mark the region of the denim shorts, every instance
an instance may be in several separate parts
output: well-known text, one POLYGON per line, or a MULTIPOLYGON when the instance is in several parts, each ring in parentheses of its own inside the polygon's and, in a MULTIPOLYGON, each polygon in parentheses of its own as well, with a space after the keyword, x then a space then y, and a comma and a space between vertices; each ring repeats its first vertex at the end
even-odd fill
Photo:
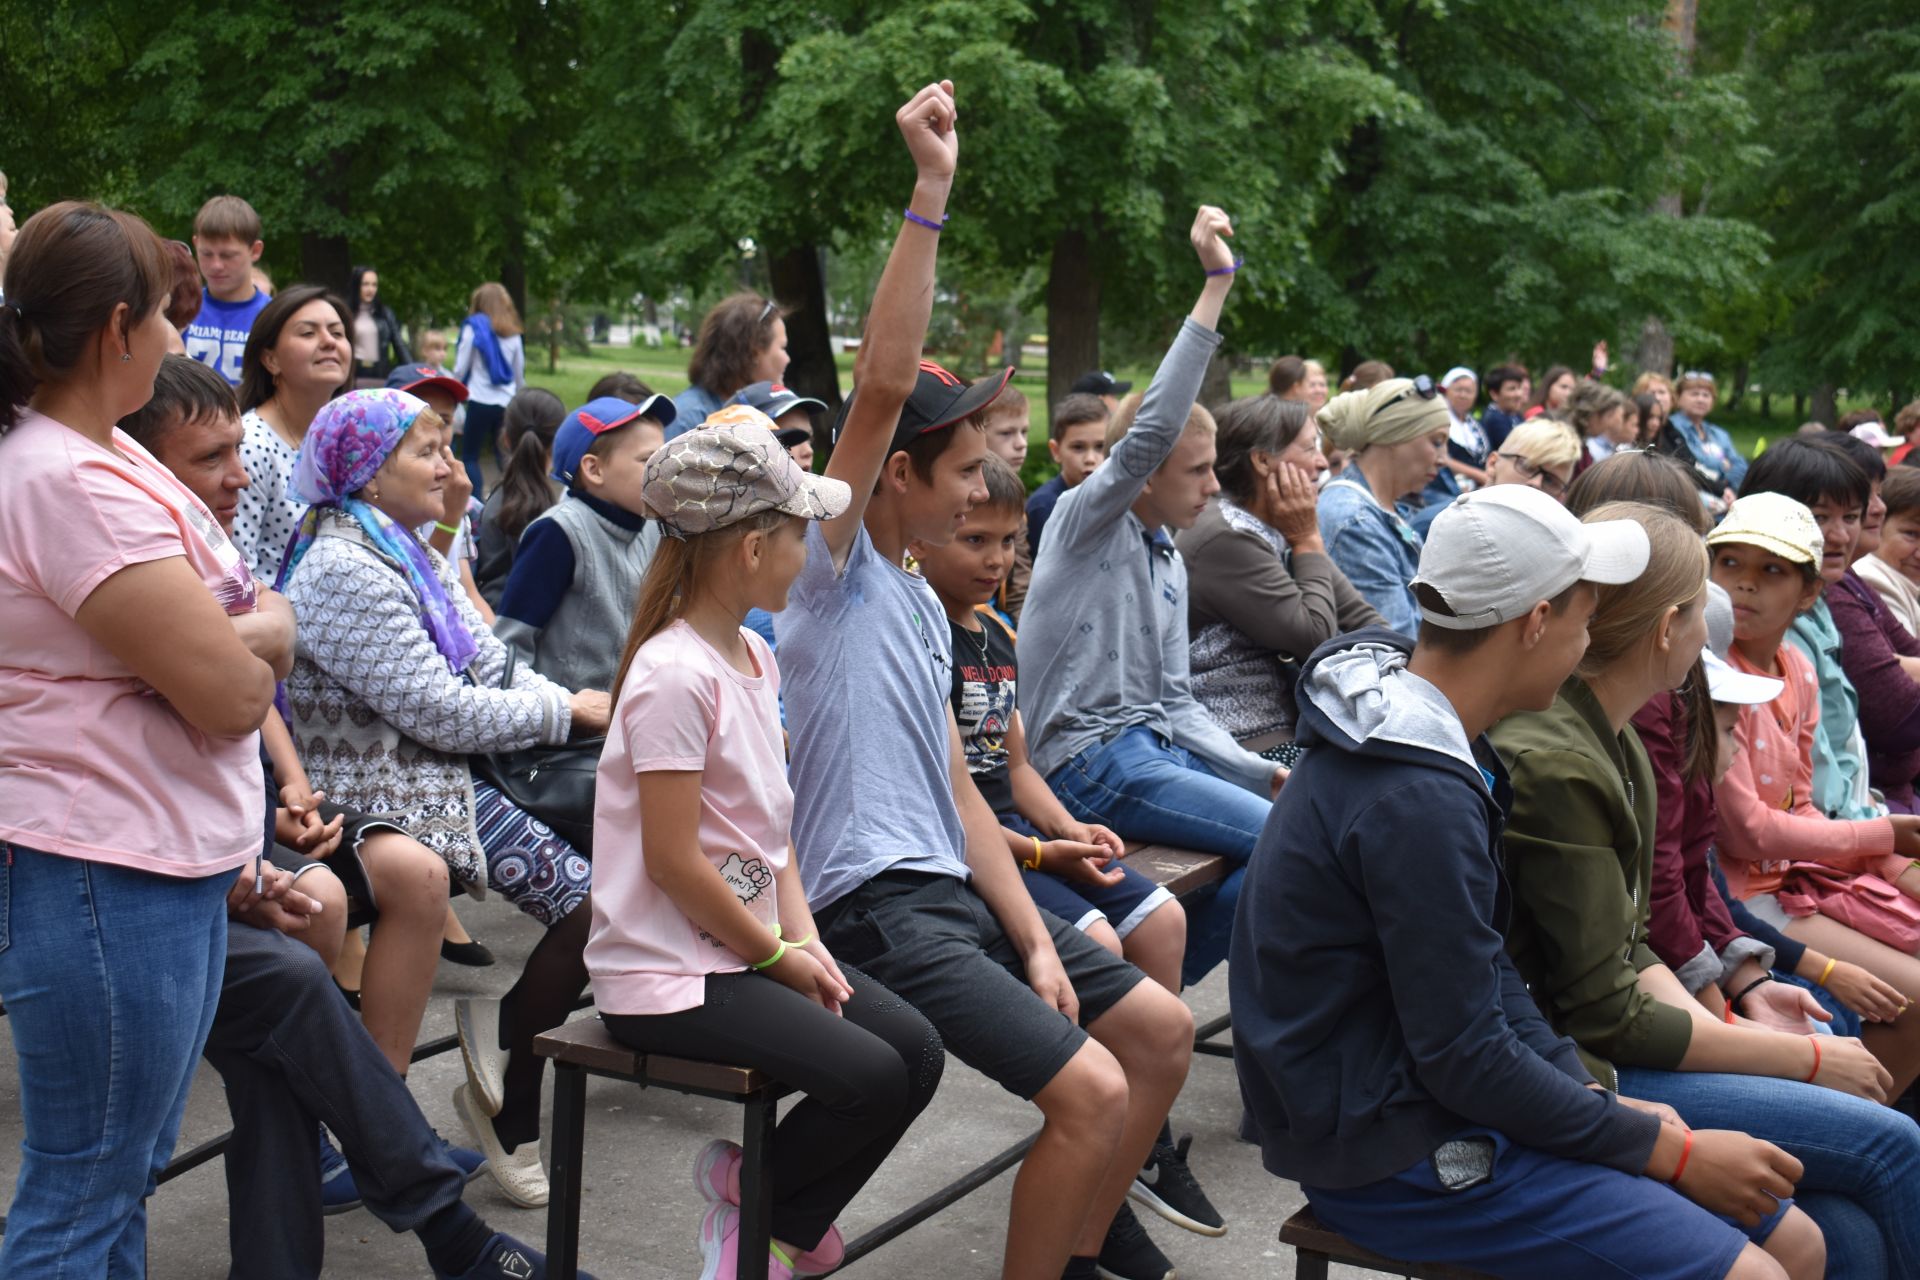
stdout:
MULTIPOLYGON (((1122 873, 1123 879, 1115 885, 1102 885, 1068 880, 1049 873, 1021 867, 1021 877, 1036 905, 1083 931, 1099 920, 1111 924, 1117 936, 1124 939, 1161 905, 1174 899, 1172 894, 1143 873, 1121 861, 1109 865, 1122 873)), ((1044 836, 1017 813, 996 814, 1003 827, 1038 839, 1044 836)))

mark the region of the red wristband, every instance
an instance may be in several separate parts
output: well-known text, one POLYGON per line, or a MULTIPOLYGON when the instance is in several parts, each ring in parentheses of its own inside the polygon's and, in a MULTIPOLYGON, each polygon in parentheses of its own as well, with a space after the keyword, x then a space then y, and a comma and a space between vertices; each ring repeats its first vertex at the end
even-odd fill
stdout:
POLYGON ((1680 1180, 1688 1161, 1693 1143, 1693 1133, 1689 1128, 1685 1133, 1683 1152, 1676 1165, 1675 1170, 1669 1180, 1669 1184, 1677 1186, 1680 1180))
POLYGON ((1735 1023, 1735 1015, 1731 998, 1724 1004, 1724 1019, 1726 1023, 1731 1024, 1735 1023))
POLYGON ((1818 1035, 1809 1035, 1808 1037, 1813 1049, 1813 1067, 1805 1081, 1808 1085, 1814 1083, 1819 1071, 1821 1063, 1821 1052, 1818 1035))

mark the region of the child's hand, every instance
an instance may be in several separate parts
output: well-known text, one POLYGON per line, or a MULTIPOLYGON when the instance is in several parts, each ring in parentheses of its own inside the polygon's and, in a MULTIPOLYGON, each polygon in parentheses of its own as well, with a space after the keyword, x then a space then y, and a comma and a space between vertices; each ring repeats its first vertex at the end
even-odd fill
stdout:
POLYGON ((449 473, 444 483, 442 523, 458 528, 466 515, 469 501, 473 492, 473 485, 464 465, 453 455, 450 440, 442 446, 443 456, 449 467, 449 473))
MULTIPOLYGON (((1789 1197, 1804 1171, 1800 1161, 1772 1144, 1732 1130, 1694 1130, 1690 1155, 1677 1185, 1682 1194, 1709 1211, 1729 1216, 1751 1228, 1776 1209, 1778 1200, 1789 1197)), ((1660 1173, 1649 1168, 1649 1176, 1660 1177, 1660 1173)))
POLYGON ((764 972, 837 1016, 851 992, 837 972, 831 973, 805 949, 788 946, 778 962, 767 968, 764 972))
POLYGON ((1821 1036, 1817 1038, 1820 1048, 1819 1063, 1812 1082, 1877 1103, 1886 1103, 1893 1078, 1858 1039, 1834 1036, 1821 1036))
POLYGON ((1848 1008, 1870 1021, 1887 1023, 1902 1015, 1909 1001, 1898 989, 1859 966, 1836 960, 1823 985, 1848 1008))
MULTIPOLYGON (((1910 859, 1920 858, 1920 815, 1906 814, 1891 814, 1888 819, 1892 826, 1895 840, 1894 852, 1901 858, 1910 859)), ((1920 879, 1920 870, 1909 867, 1897 877, 1895 884, 1911 896, 1920 897, 1912 882, 1920 879)))
POLYGON ((896 122, 914 159, 920 178, 950 179, 956 169, 958 146, 956 127, 957 111, 954 103, 952 82, 945 80, 925 87, 896 113, 896 122))
POLYGON ((1067 839, 1043 842, 1041 849, 1041 870, 1066 880, 1109 887, 1119 884, 1125 878, 1120 868, 1108 866, 1116 855, 1104 845, 1067 839))
POLYGON ((1048 1005, 1057 1009, 1077 1025, 1080 1004, 1054 948, 1047 942, 1042 950, 1026 958, 1025 969, 1029 987, 1048 1005))
POLYGON ((1277 766, 1270 783, 1270 798, 1277 799, 1291 772, 1284 766, 1277 766))
POLYGON ((1746 1019, 1763 1028, 1801 1035, 1814 1031, 1814 1024, 1831 1022, 1832 1016, 1806 989, 1790 983, 1774 981, 1763 983, 1748 993, 1743 1002, 1746 1019))
POLYGON ((832 979, 837 982, 850 995, 852 991, 851 985, 837 965, 822 941, 817 935, 805 945, 804 950, 815 959, 832 979))
POLYGON ((1190 234, 1190 241, 1198 254, 1204 270, 1211 271, 1231 269, 1234 261, 1233 254, 1225 239, 1233 235, 1233 228, 1227 215, 1217 207, 1203 205, 1198 209, 1190 234))
POLYGON ((1114 858, 1124 857, 1125 851, 1124 842, 1114 831, 1100 824, 1071 822, 1060 830, 1060 839, 1100 845, 1106 848, 1114 858))

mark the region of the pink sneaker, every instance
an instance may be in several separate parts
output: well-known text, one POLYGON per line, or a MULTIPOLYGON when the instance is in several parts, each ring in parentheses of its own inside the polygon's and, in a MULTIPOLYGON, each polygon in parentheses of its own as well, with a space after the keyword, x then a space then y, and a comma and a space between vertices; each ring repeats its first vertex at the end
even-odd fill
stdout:
POLYGON ((708 1204, 723 1203, 739 1204, 739 1173, 743 1157, 741 1149, 737 1144, 723 1140, 715 1140, 703 1148, 697 1155, 693 1174, 695 1188, 708 1204))
MULTIPOLYGON (((738 1274, 739 1234, 739 1210, 731 1204, 720 1202, 711 1206, 702 1218, 699 1240, 703 1261, 699 1280, 735 1280, 738 1274)), ((794 1272, 775 1255, 769 1254, 767 1271, 768 1280, 793 1280, 794 1272)))
POLYGON ((837 1225, 832 1225, 814 1248, 801 1252, 794 1257, 794 1276, 799 1277, 820 1276, 832 1271, 841 1265, 845 1257, 845 1242, 837 1225))

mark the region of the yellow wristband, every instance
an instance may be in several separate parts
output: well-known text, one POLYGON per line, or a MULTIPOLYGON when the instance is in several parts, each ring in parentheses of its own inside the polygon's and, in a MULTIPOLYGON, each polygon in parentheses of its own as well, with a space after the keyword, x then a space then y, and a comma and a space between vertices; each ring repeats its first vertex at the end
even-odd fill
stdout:
POLYGON ((460 532, 459 526, 451 525, 441 522, 435 522, 434 527, 437 531, 450 535, 457 536, 460 532))
POLYGON ((1836 964, 1836 959, 1830 957, 1815 984, 1824 987, 1836 964))
POLYGON ((757 971, 770 968, 781 960, 788 950, 788 945, 784 940, 779 942, 775 951, 765 960, 751 964, 751 968, 757 971))
POLYGON ((1038 871, 1041 867, 1043 854, 1043 843, 1037 835, 1032 838, 1034 851, 1032 859, 1023 864, 1027 869, 1038 871))
POLYGON ((793 941, 788 944, 791 948, 798 949, 803 948, 815 940, 817 935, 810 933, 805 938, 793 941))

